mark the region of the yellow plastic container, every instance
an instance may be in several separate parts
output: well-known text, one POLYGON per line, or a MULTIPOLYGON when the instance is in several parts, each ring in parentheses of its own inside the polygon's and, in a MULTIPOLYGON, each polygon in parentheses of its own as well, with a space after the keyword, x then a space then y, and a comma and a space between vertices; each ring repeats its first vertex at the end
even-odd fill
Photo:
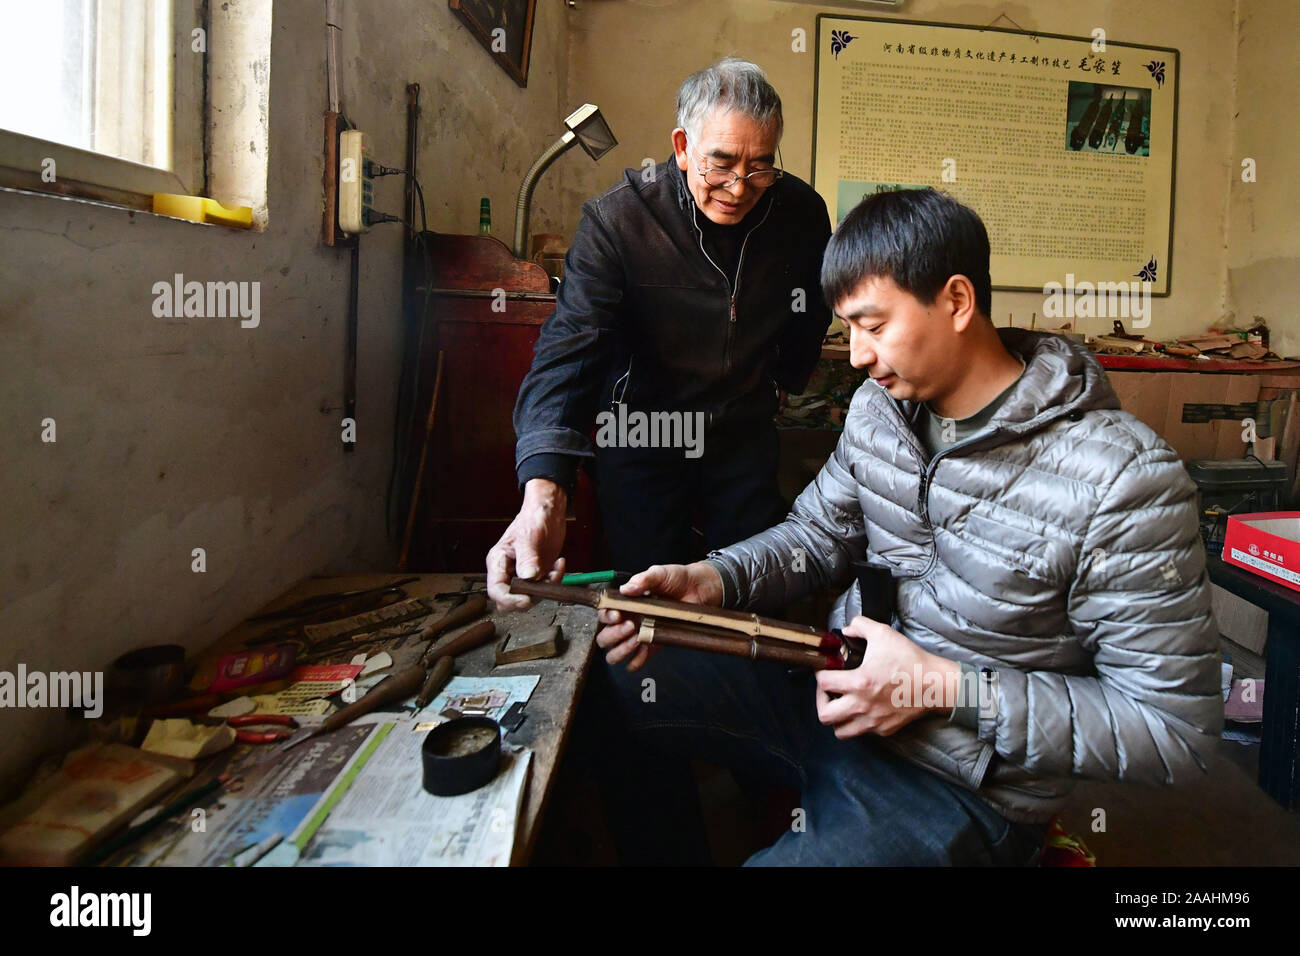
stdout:
POLYGON ((252 210, 249 206, 227 207, 214 200, 202 197, 174 194, 160 194, 153 194, 153 212, 160 214, 202 223, 211 223, 246 229, 253 228, 252 210))

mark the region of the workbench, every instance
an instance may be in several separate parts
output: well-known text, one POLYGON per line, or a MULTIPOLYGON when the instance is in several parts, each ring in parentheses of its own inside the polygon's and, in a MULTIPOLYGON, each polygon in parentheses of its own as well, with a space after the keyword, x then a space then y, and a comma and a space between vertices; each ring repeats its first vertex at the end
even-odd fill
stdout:
MULTIPOLYGON (((495 612, 490 601, 488 607, 500 638, 508 631, 541 628, 552 622, 562 625, 564 643, 563 653, 554 658, 494 666, 495 640, 455 659, 454 675, 474 677, 539 675, 540 679, 525 708, 523 724, 503 738, 506 743, 529 748, 534 753, 516 828, 512 865, 526 865, 533 850, 556 771, 570 733, 593 649, 597 618, 594 609, 539 601, 526 612, 495 612)), ((411 575, 388 573, 309 578, 267 605, 259 615, 286 607, 313 595, 381 586, 411 575)), ((429 598, 435 610, 430 622, 455 605, 455 597, 432 601, 432 595, 482 586, 484 575, 425 574, 403 586, 408 598, 429 598)), ((209 653, 218 654, 243 649, 245 641, 267 631, 268 622, 244 622, 221 639, 209 653)), ((428 642, 408 643, 393 652, 393 673, 416 661, 428 642)), ((313 663, 347 663, 355 649, 343 649, 339 654, 313 663)), ((440 642, 461 632, 459 627, 440 637, 440 642)), ((402 707, 383 708, 400 713, 402 707)))

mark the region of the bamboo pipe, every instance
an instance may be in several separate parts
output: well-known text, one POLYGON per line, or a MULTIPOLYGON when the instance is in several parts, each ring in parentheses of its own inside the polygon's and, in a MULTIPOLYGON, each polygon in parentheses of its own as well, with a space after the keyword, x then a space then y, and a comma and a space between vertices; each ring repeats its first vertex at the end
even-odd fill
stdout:
POLYGON ((801 646, 795 646, 759 637, 747 637, 724 631, 714 632, 674 622, 660 623, 655 619, 647 617, 642 619, 638 640, 646 644, 655 644, 724 654, 748 659, 769 661, 795 667, 809 667, 815 669, 843 669, 845 663, 838 655, 801 646))
POLYGON ((833 650, 839 647, 840 639, 828 633, 809 626, 795 624, 738 611, 652 598, 625 596, 609 589, 597 590, 561 585, 543 581, 527 581, 516 577, 511 580, 511 592, 573 604, 583 604, 601 610, 607 609, 723 629, 757 637, 766 637, 823 650, 833 650))

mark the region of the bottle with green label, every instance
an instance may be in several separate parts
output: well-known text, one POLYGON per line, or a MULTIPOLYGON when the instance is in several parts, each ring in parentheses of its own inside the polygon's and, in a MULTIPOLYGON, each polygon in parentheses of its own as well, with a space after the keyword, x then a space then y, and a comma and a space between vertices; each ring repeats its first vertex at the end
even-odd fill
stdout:
POLYGON ((479 236, 491 236, 491 228, 490 201, 486 196, 480 199, 479 230, 479 236))

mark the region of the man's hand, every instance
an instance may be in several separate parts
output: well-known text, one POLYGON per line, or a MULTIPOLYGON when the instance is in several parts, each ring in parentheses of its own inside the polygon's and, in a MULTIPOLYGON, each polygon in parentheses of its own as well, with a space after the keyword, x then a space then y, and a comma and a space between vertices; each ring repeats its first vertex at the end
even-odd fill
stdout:
POLYGON ((547 479, 537 478, 528 481, 525 487, 524 501, 520 511, 498 542, 487 554, 487 594, 500 610, 522 610, 531 606, 533 600, 528 596, 511 594, 508 589, 510 579, 515 576, 530 580, 538 578, 545 570, 549 581, 558 581, 564 572, 565 562, 559 555, 564 542, 567 494, 558 484, 547 479))
POLYGON ((960 677, 960 665, 956 662, 928 653, 898 631, 878 621, 858 616, 843 630, 846 635, 866 638, 867 646, 861 666, 851 670, 823 670, 816 673, 816 700, 819 719, 824 724, 835 727, 836 738, 847 739, 867 732, 888 736, 912 721, 932 711, 947 713, 951 711, 960 677))
MULTIPOLYGON (((655 565, 635 575, 620 588, 620 593, 629 596, 655 596, 699 605, 720 606, 723 598, 722 581, 716 569, 703 561, 688 565, 655 565)), ((609 664, 615 665, 629 658, 627 666, 628 671, 638 671, 658 648, 640 643, 636 638, 640 623, 638 616, 607 609, 599 612, 599 620, 604 626, 596 635, 597 644, 607 651, 606 658, 609 664)))

